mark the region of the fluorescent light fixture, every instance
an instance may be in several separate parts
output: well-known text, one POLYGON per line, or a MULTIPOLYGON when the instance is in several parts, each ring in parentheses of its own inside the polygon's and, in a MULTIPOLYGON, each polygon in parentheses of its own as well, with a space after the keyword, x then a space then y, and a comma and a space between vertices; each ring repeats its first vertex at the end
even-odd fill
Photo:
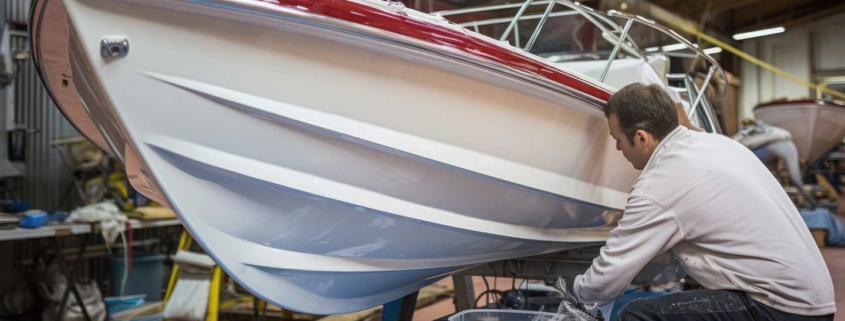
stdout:
MULTIPOLYGON (((675 51, 689 48, 684 44, 680 43, 676 44, 664 46, 663 45, 662 50, 665 52, 675 51)), ((693 44, 694 48, 698 48, 698 44, 693 44)))
POLYGON ((711 47, 713 48, 708 48, 703 50, 703 52, 709 55, 711 55, 722 52, 722 48, 718 47, 711 47))
POLYGON ((736 34, 731 37, 736 40, 741 40, 770 35, 777 34, 785 32, 785 27, 775 27, 772 28, 754 31, 736 34))
POLYGON ((651 47, 643 49, 647 52, 654 52, 659 50, 659 47, 651 47))

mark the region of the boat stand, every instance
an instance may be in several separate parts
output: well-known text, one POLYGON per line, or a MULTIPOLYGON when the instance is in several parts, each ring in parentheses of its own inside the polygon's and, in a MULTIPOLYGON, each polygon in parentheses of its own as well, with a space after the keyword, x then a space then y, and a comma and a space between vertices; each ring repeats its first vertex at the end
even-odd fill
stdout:
MULTIPOLYGON (((514 278, 518 280, 541 280, 554 282, 559 278, 566 280, 567 284, 571 284, 576 276, 587 271, 591 265, 594 258, 599 255, 600 245, 596 246, 570 250, 556 253, 552 253, 531 257, 499 261, 480 265, 460 271, 452 276, 454 284, 455 294, 454 303, 457 312, 476 308, 475 302, 479 297, 472 280, 472 276, 481 276, 489 278, 514 278)), ((651 261, 638 273, 632 281, 632 285, 651 285, 658 275, 664 274, 667 268, 672 266, 673 262, 670 254, 664 253, 651 261)))
POLYGON ((381 321, 411 321, 415 312, 417 299, 420 291, 416 291, 401 298, 388 303, 383 306, 381 321))

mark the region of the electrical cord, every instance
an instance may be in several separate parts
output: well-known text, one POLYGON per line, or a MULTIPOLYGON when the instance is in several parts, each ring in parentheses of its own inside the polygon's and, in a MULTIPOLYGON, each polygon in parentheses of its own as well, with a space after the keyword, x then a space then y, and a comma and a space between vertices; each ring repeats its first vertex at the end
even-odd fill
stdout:
POLYGON ((489 284, 486 278, 486 276, 482 276, 482 279, 485 285, 486 289, 487 290, 482 293, 487 293, 486 304, 489 305, 490 301, 490 296, 489 294, 491 290, 489 286, 489 284))
POLYGON ((481 293, 475 300, 474 304, 474 308, 479 308, 478 306, 478 302, 482 297, 486 295, 489 296, 491 293, 495 295, 498 295, 499 299, 497 299, 497 302, 502 300, 503 298, 503 292, 498 290, 492 289, 493 290, 488 290, 481 293))
POLYGON ((120 291, 120 296, 123 296, 124 294, 129 275, 129 251, 125 235, 122 231, 120 234, 124 251, 124 273, 121 284, 120 291))
MULTIPOLYGON (((494 265, 492 264, 494 263, 490 263, 489 265, 494 275, 494 283, 493 288, 494 290, 498 290, 497 287, 497 273, 494 265)), ((496 302, 496 304, 497 308, 501 308, 501 305, 498 299, 496 302)))

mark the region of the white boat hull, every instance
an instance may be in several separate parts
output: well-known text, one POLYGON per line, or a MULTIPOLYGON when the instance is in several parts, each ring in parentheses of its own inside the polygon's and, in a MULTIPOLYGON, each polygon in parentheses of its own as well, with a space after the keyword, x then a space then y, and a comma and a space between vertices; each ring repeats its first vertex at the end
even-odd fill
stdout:
POLYGON ((756 117, 766 123, 789 131, 804 166, 808 166, 829 151, 842 143, 845 136, 845 107, 829 102, 810 100, 803 101, 789 101, 772 103, 755 107, 754 112, 756 117))
MULTIPOLYGON (((64 4, 71 24, 69 56, 73 90, 78 92, 86 113, 75 115, 70 103, 61 104, 68 116, 97 124, 97 132, 81 130, 91 136, 100 135, 108 148, 126 162, 135 184, 167 200, 197 240, 231 277, 260 297, 285 308, 309 313, 334 314, 361 310, 389 302, 463 268, 490 261, 534 255, 602 242, 624 207, 628 191, 638 172, 614 149, 599 102, 450 57, 362 35, 355 35, 288 19, 190 2, 66 0, 64 4), (98 45, 104 37, 128 38, 131 48, 127 57, 103 59, 98 45)), ((46 66, 44 78, 55 77, 46 66)))

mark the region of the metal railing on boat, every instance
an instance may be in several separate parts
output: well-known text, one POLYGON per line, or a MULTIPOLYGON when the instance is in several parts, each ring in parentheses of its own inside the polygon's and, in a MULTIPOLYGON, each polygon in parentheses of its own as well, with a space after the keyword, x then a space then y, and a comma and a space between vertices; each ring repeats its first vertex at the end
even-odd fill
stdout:
MULTIPOLYGON (((599 29, 602 33, 602 37, 614 46, 602 72, 597 80, 603 83, 620 50, 633 57, 645 60, 646 54, 639 49, 629 34, 633 23, 639 23, 661 32, 693 51, 694 55, 684 55, 685 59, 702 57, 710 66, 700 89, 690 75, 683 74, 682 79, 680 75, 669 74, 666 78, 684 83, 685 88, 672 88, 680 93, 685 93, 689 100, 690 108, 688 115, 691 120, 697 117, 702 117, 709 131, 719 131, 718 123, 713 121, 714 114, 710 103, 704 94, 709 87, 712 76, 718 71, 722 82, 727 85, 727 76, 717 61, 701 50, 676 32, 647 18, 615 10, 609 10, 606 14, 575 2, 564 0, 545 0, 541 1, 527 0, 523 3, 507 4, 433 12, 432 14, 443 17, 510 9, 519 9, 514 18, 496 18, 459 23, 466 28, 473 28, 475 32, 479 32, 478 26, 482 26, 510 22, 503 34, 499 37, 499 41, 506 41, 513 32, 515 46, 529 52, 537 40, 547 20, 552 17, 581 15, 599 29), (518 21, 539 20, 526 45, 522 47, 520 43, 518 21), (524 15, 528 8, 533 5, 546 5, 545 11, 541 14, 524 15), (553 11, 556 5, 567 7, 569 11, 553 11), (612 18, 626 19, 623 27, 617 24, 612 18)), ((717 97, 722 99, 728 89, 725 84, 717 97)), ((672 52, 672 56, 680 56, 672 52)))

